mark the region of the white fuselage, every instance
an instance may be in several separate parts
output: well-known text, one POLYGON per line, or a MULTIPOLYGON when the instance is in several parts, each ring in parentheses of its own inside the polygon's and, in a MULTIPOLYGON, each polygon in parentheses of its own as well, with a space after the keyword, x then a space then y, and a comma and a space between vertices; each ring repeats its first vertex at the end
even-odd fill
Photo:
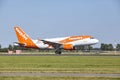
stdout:
MULTIPOLYGON (((87 38, 85 39, 77 40, 70 42, 64 44, 72 44, 74 46, 89 45, 92 45, 98 43, 100 41, 98 39, 92 38, 87 38)), ((44 42, 42 41, 37 40, 33 40, 34 43, 40 48, 48 48, 50 46, 48 44, 44 44, 44 42)), ((62 38, 58 38, 44 39, 44 40, 56 43, 60 43, 60 41, 64 40, 69 37, 60 37, 62 38)))

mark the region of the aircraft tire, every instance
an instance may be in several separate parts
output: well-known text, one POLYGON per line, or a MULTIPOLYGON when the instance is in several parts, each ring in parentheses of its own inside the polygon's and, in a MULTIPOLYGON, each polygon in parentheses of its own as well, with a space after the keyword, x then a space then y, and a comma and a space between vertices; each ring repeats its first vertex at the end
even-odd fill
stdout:
POLYGON ((59 51, 55 51, 55 54, 59 54, 59 55, 63 52, 59 51))

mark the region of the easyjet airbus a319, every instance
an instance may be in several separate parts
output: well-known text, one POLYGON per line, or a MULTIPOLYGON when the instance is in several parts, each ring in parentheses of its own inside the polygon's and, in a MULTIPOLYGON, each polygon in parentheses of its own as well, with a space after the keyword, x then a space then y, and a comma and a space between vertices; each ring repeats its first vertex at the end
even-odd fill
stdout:
POLYGON ((17 45, 28 48, 51 48, 55 49, 55 53, 57 54, 61 54, 61 50, 63 49, 68 50, 72 50, 77 49, 74 47, 78 46, 85 45, 91 45, 95 44, 99 42, 99 40, 92 37, 93 36, 84 35, 80 36, 76 36, 62 37, 58 38, 44 39, 38 39, 34 40, 29 37, 20 27, 16 26, 15 25, 14 29, 16 33, 17 39, 18 37, 18 42, 16 42, 17 45))

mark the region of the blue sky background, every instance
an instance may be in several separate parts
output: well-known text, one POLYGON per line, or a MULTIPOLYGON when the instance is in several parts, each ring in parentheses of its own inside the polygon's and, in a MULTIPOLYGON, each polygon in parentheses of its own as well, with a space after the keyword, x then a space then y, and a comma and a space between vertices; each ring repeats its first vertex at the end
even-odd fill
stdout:
POLYGON ((60 37, 76 35, 91 35, 99 39, 101 41, 95 46, 100 47, 101 42, 102 43, 110 43, 114 44, 116 43, 120 43, 120 1, 118 0, 0 0, 0 45, 1 43, 2 47, 6 47, 10 44, 17 41, 17 39, 13 28, 14 28, 15 25, 19 25, 28 35, 34 39, 38 38, 38 37, 43 39, 45 38, 60 37))

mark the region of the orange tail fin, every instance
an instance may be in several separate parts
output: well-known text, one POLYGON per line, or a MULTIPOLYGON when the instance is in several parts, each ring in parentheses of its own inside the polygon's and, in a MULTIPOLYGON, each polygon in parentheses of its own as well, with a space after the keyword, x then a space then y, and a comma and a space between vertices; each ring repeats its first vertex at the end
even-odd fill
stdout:
POLYGON ((25 44, 26 47, 36 48, 37 47, 30 37, 19 27, 17 26, 15 26, 14 29, 16 33, 16 35, 18 39, 18 43, 25 44))

